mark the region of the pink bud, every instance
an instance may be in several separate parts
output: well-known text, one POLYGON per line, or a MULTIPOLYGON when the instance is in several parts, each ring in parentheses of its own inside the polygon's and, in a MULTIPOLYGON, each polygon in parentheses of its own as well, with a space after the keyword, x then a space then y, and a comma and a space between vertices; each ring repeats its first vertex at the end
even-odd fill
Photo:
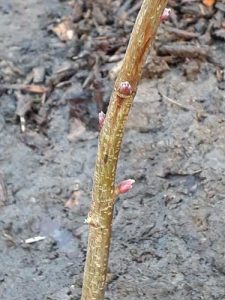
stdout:
POLYGON ((99 125, 100 129, 103 127, 105 119, 105 114, 101 111, 99 114, 99 125))
POLYGON ((163 21, 168 20, 169 17, 171 13, 171 9, 169 8, 165 8, 162 15, 161 14, 160 21, 163 21))
POLYGON ((131 86, 129 82, 127 81, 123 82, 121 82, 118 88, 118 92, 122 95, 126 96, 130 96, 131 95, 133 91, 131 86))
POLYGON ((117 194, 122 194, 127 192, 131 189, 132 189, 133 186, 132 186, 135 182, 136 181, 132 179, 128 179, 123 181, 118 185, 117 190, 117 194))

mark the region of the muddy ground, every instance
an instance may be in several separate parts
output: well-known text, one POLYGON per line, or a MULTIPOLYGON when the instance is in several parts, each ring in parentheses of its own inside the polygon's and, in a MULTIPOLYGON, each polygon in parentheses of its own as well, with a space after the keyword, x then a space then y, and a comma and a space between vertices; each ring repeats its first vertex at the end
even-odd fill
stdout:
MULTIPOLYGON (((102 108, 105 112, 113 84, 113 78, 118 62, 122 59, 129 34, 141 1, 97 1, 94 9, 89 1, 69 1, 1 0, 0 5, 0 216, 0 298, 4 300, 80 300, 88 227, 84 223, 90 203, 92 179, 98 137, 97 114, 102 108), (30 244, 28 239, 39 236, 46 238, 30 244), (55 30, 61 23, 60 32, 55 30)), ((133 190, 118 200, 115 206, 112 242, 106 300, 154 300, 220 300, 225 299, 225 130, 225 33, 225 3, 219 1, 208 7, 199 1, 178 1, 169 1, 173 11, 170 20, 161 25, 153 50, 149 56, 127 126, 118 168, 118 179, 134 178, 136 182, 133 190)))

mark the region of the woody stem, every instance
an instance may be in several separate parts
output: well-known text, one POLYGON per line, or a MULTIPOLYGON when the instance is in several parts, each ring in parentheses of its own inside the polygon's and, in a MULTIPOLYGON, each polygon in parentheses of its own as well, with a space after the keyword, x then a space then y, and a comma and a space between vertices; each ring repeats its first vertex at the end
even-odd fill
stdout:
POLYGON ((87 220, 89 224, 89 233, 88 244, 82 292, 82 300, 103 300, 106 280, 111 233, 113 210, 115 199, 115 180, 117 164, 126 121, 134 98, 144 62, 149 49, 153 41, 160 22, 160 18, 167 4, 167 0, 144 0, 134 26, 119 75, 116 81, 109 105, 105 121, 100 133, 94 178, 91 209, 87 220), (133 90, 130 94, 121 88, 122 82, 128 82, 133 90))

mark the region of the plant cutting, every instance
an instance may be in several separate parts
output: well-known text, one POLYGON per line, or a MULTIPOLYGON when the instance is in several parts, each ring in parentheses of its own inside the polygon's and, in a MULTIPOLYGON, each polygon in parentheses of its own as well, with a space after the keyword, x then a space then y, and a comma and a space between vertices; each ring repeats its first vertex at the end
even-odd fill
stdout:
POLYGON ((118 195, 129 191, 134 183, 134 179, 126 179, 117 185, 115 184, 117 164, 126 122, 137 88, 141 75, 142 69, 146 56, 153 41, 160 22, 165 20, 169 13, 166 8, 167 0, 144 0, 136 20, 124 58, 121 69, 115 82, 114 88, 106 115, 99 113, 99 122, 100 132, 96 162, 93 184, 91 208, 86 220, 89 226, 89 232, 87 252, 84 274, 82 294, 82 300, 103 300, 108 266, 108 261, 110 245, 114 204, 118 195))

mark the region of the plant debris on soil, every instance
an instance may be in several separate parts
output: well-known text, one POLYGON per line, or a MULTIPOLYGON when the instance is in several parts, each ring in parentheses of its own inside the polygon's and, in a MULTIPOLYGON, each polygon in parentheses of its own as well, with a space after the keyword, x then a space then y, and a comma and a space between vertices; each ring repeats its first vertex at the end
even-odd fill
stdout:
MULTIPOLYGON (((2 0, 0 4, 0 236, 0 299, 5 300, 80 300, 87 241, 88 227, 84 222, 90 206, 92 180, 98 137, 98 111, 106 111, 113 85, 121 64, 135 19, 141 4, 140 0, 100 0, 42 1, 2 0)), ((136 182, 132 191, 119 199, 115 206, 112 242, 106 296, 107 300, 130 300, 145 299, 172 300, 225 299, 225 233, 225 54, 225 1, 170 0, 168 5, 172 10, 170 19, 161 23, 153 48, 146 61, 142 78, 127 125, 118 168, 118 181, 133 177, 136 182)))

